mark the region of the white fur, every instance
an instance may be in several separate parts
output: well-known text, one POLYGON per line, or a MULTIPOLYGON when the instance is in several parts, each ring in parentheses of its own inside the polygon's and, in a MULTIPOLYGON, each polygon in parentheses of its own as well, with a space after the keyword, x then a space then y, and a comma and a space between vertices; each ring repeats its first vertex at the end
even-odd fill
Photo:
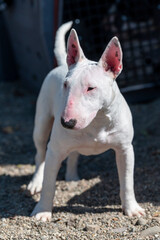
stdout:
POLYGON ((120 63, 122 64, 122 52, 117 38, 112 39, 98 63, 86 59, 80 46, 76 32, 72 29, 68 42, 67 65, 63 65, 50 72, 43 83, 38 99, 35 119, 34 140, 37 151, 36 158, 36 170, 32 180, 28 186, 28 190, 33 194, 38 192, 42 189, 40 200, 31 214, 38 219, 45 221, 51 218, 55 188, 56 177, 62 162, 69 155, 66 176, 67 180, 78 180, 77 165, 78 153, 86 155, 95 154, 99 154, 109 149, 114 149, 116 153, 116 158, 119 176, 120 186, 120 194, 123 210, 128 216, 139 215, 143 215, 144 211, 138 204, 135 198, 133 185, 134 155, 132 144, 133 133, 132 118, 128 105, 120 92, 116 82, 113 80, 120 72, 122 66, 119 64, 114 72, 108 65, 113 56, 115 45, 119 49, 120 59, 120 63), (61 121, 62 117, 66 123, 72 119, 76 119, 76 123, 72 130, 62 126, 61 121), (50 140, 47 147, 47 142, 51 132, 50 140), (75 50, 75 45, 72 49, 73 42, 76 46, 77 53, 75 50), (94 88, 91 92, 88 87, 94 88), (45 161, 45 169, 44 166, 44 159, 45 161))
POLYGON ((71 20, 70 22, 68 22, 62 25, 61 28, 58 29, 56 33, 55 45, 54 50, 54 54, 55 54, 58 65, 62 65, 66 64, 66 53, 65 40, 65 36, 66 32, 70 29, 73 23, 71 20))

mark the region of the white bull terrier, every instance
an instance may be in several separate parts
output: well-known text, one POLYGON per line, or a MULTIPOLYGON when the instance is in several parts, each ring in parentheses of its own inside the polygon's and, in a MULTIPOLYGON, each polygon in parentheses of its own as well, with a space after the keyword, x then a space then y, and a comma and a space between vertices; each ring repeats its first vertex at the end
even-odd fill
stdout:
POLYGON ((140 215, 145 215, 144 210, 139 206, 135 198, 133 177, 134 165, 134 153, 132 144, 133 134, 132 117, 128 106, 119 89, 115 80, 122 70, 122 52, 120 44, 117 37, 112 38, 98 62, 91 61, 86 58, 80 46, 76 31, 72 29, 68 38, 67 51, 67 64, 64 63, 65 59, 65 52, 64 33, 71 27, 71 23, 63 24, 57 33, 56 44, 56 53, 59 63, 63 65, 56 68, 48 74, 43 84, 38 98, 35 121, 34 136, 34 140, 37 151, 36 158, 36 170, 32 180, 28 186, 29 193, 34 194, 42 190, 40 201, 38 202, 31 215, 40 220, 46 221, 51 219, 56 178, 60 167, 63 160, 68 156, 68 163, 66 176, 67 180, 78 179, 77 170, 77 160, 79 154, 88 155, 99 154, 104 152, 109 149, 115 150, 120 184, 120 195, 123 212, 129 216, 140 215), (50 139, 47 147, 49 135, 50 139))

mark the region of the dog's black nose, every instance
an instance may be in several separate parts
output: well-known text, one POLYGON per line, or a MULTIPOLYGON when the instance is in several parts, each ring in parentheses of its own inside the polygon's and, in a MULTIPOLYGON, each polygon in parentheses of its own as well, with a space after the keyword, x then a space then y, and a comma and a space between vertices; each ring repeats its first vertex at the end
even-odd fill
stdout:
POLYGON ((61 122, 62 126, 69 129, 73 129, 77 122, 77 120, 75 119, 70 119, 70 120, 66 122, 65 123, 64 118, 61 117, 61 122))

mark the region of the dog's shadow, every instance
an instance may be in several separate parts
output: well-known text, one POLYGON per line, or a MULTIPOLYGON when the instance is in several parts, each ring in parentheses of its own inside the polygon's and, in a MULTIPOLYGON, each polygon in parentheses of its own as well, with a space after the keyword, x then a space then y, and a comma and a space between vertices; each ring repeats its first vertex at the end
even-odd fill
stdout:
MULTIPOLYGON (((115 156, 113 151, 110 151, 101 155, 85 157, 80 155, 79 164, 79 174, 81 179, 90 180, 96 178, 100 180, 89 188, 89 189, 78 195, 76 195, 69 200, 66 207, 54 207, 54 212, 61 211, 66 211, 73 212, 76 214, 88 212, 97 213, 105 212, 110 211, 120 211, 120 208, 116 209, 113 207, 109 207, 112 205, 119 205, 120 203, 118 190, 119 186, 118 183, 118 179, 115 161, 114 160, 115 156)), ((58 178, 59 180, 63 179, 64 174, 65 170, 65 166, 63 166, 59 174, 58 178)), ((87 184, 87 181, 84 182, 87 184)))
MULTIPOLYGON (((109 207, 111 206, 109 205, 120 204, 119 196, 118 191, 118 180, 114 158, 113 151, 108 154, 102 154, 97 156, 93 156, 87 157, 81 156, 79 162, 79 173, 81 179, 90 180, 99 177, 100 181, 86 191, 77 196, 72 197, 67 203, 67 206, 63 206, 54 207, 53 212, 70 212, 76 214, 84 213, 86 212, 99 213, 111 211, 121 211, 120 208, 109 207)), ((1 187, 0 192, 1 197, 0 200, 0 217, 6 218, 11 217, 11 218, 18 215, 21 216, 29 216, 31 213, 36 203, 33 197, 27 195, 25 191, 21 188, 24 183, 29 183, 32 177, 31 175, 21 176, 12 176, 3 174, 0 178, 1 187)), ((66 167, 65 161, 62 166, 58 175, 58 180, 60 181, 64 180, 64 178, 66 167)), ((18 164, 18 162, 15 163, 18 164)))
MULTIPOLYGON (((88 179, 99 177, 100 181, 90 188, 79 195, 76 195, 67 202, 67 206, 54 207, 54 212, 72 212, 76 214, 88 212, 99 213, 111 211, 121 211, 121 208, 119 194, 119 185, 118 176, 114 152, 112 150, 97 156, 84 157, 80 157, 79 164, 79 171, 81 179, 90 180, 88 179)), ((155 159, 155 165, 151 167, 149 161, 145 163, 145 168, 144 163, 141 159, 137 159, 135 166, 135 193, 137 201, 140 203, 152 202, 154 205, 158 205, 160 202, 159 189, 160 191, 160 185, 158 182, 156 183, 149 179, 153 179, 152 175, 154 171, 154 175, 158 178, 159 174, 159 168, 155 159)), ((62 167, 62 169, 59 175, 59 181, 64 174, 65 168, 62 167)), ((154 159, 151 163, 153 164, 154 159)))
MULTIPOLYGON (((114 211, 118 212, 121 211, 120 201, 119 194, 119 184, 117 170, 116 166, 115 155, 113 151, 110 151, 103 154, 96 156, 84 157, 80 157, 79 164, 79 174, 81 179, 90 180, 98 177, 100 181, 94 185, 90 187, 85 191, 80 194, 70 198, 65 206, 58 206, 54 207, 53 212, 70 212, 76 214, 85 214, 86 212, 93 213, 114 212, 114 211)), ((29 182, 31 178, 31 175, 23 176, 16 176, 2 175, 0 181, 1 186, 0 189, 1 200, 0 201, 0 217, 14 217, 15 215, 24 216, 29 216, 35 205, 35 200, 31 197, 26 195, 26 193, 21 190, 21 186, 25 183, 29 182)), ((145 164, 145 169, 141 160, 142 159, 137 159, 135 170, 135 190, 137 201, 141 203, 151 202, 155 205, 158 205, 160 201, 159 193, 160 189, 159 183, 155 182, 159 175, 159 167, 157 166, 156 157, 154 165, 152 159, 152 169, 148 160, 145 164), (153 182, 148 179, 153 179, 153 172, 156 179, 153 182)), ((65 166, 64 162, 58 176, 58 180, 64 180, 65 166)))

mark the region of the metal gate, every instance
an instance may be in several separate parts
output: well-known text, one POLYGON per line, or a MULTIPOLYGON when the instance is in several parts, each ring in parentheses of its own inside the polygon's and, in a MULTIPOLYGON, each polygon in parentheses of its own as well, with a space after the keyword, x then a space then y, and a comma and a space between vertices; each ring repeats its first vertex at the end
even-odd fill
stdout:
POLYGON ((123 51, 123 63, 124 67, 122 72, 118 78, 117 81, 123 93, 128 93, 127 96, 130 100, 134 101, 145 100, 153 98, 158 94, 160 96, 158 89, 160 85, 160 1, 156 0, 129 0, 114 0, 116 1, 108 0, 68 0, 63 2, 63 17, 62 21, 65 22, 69 20, 75 20, 75 24, 74 26, 77 30, 79 35, 81 44, 87 57, 93 60, 98 60, 107 44, 113 36, 117 36, 121 43, 123 51))

